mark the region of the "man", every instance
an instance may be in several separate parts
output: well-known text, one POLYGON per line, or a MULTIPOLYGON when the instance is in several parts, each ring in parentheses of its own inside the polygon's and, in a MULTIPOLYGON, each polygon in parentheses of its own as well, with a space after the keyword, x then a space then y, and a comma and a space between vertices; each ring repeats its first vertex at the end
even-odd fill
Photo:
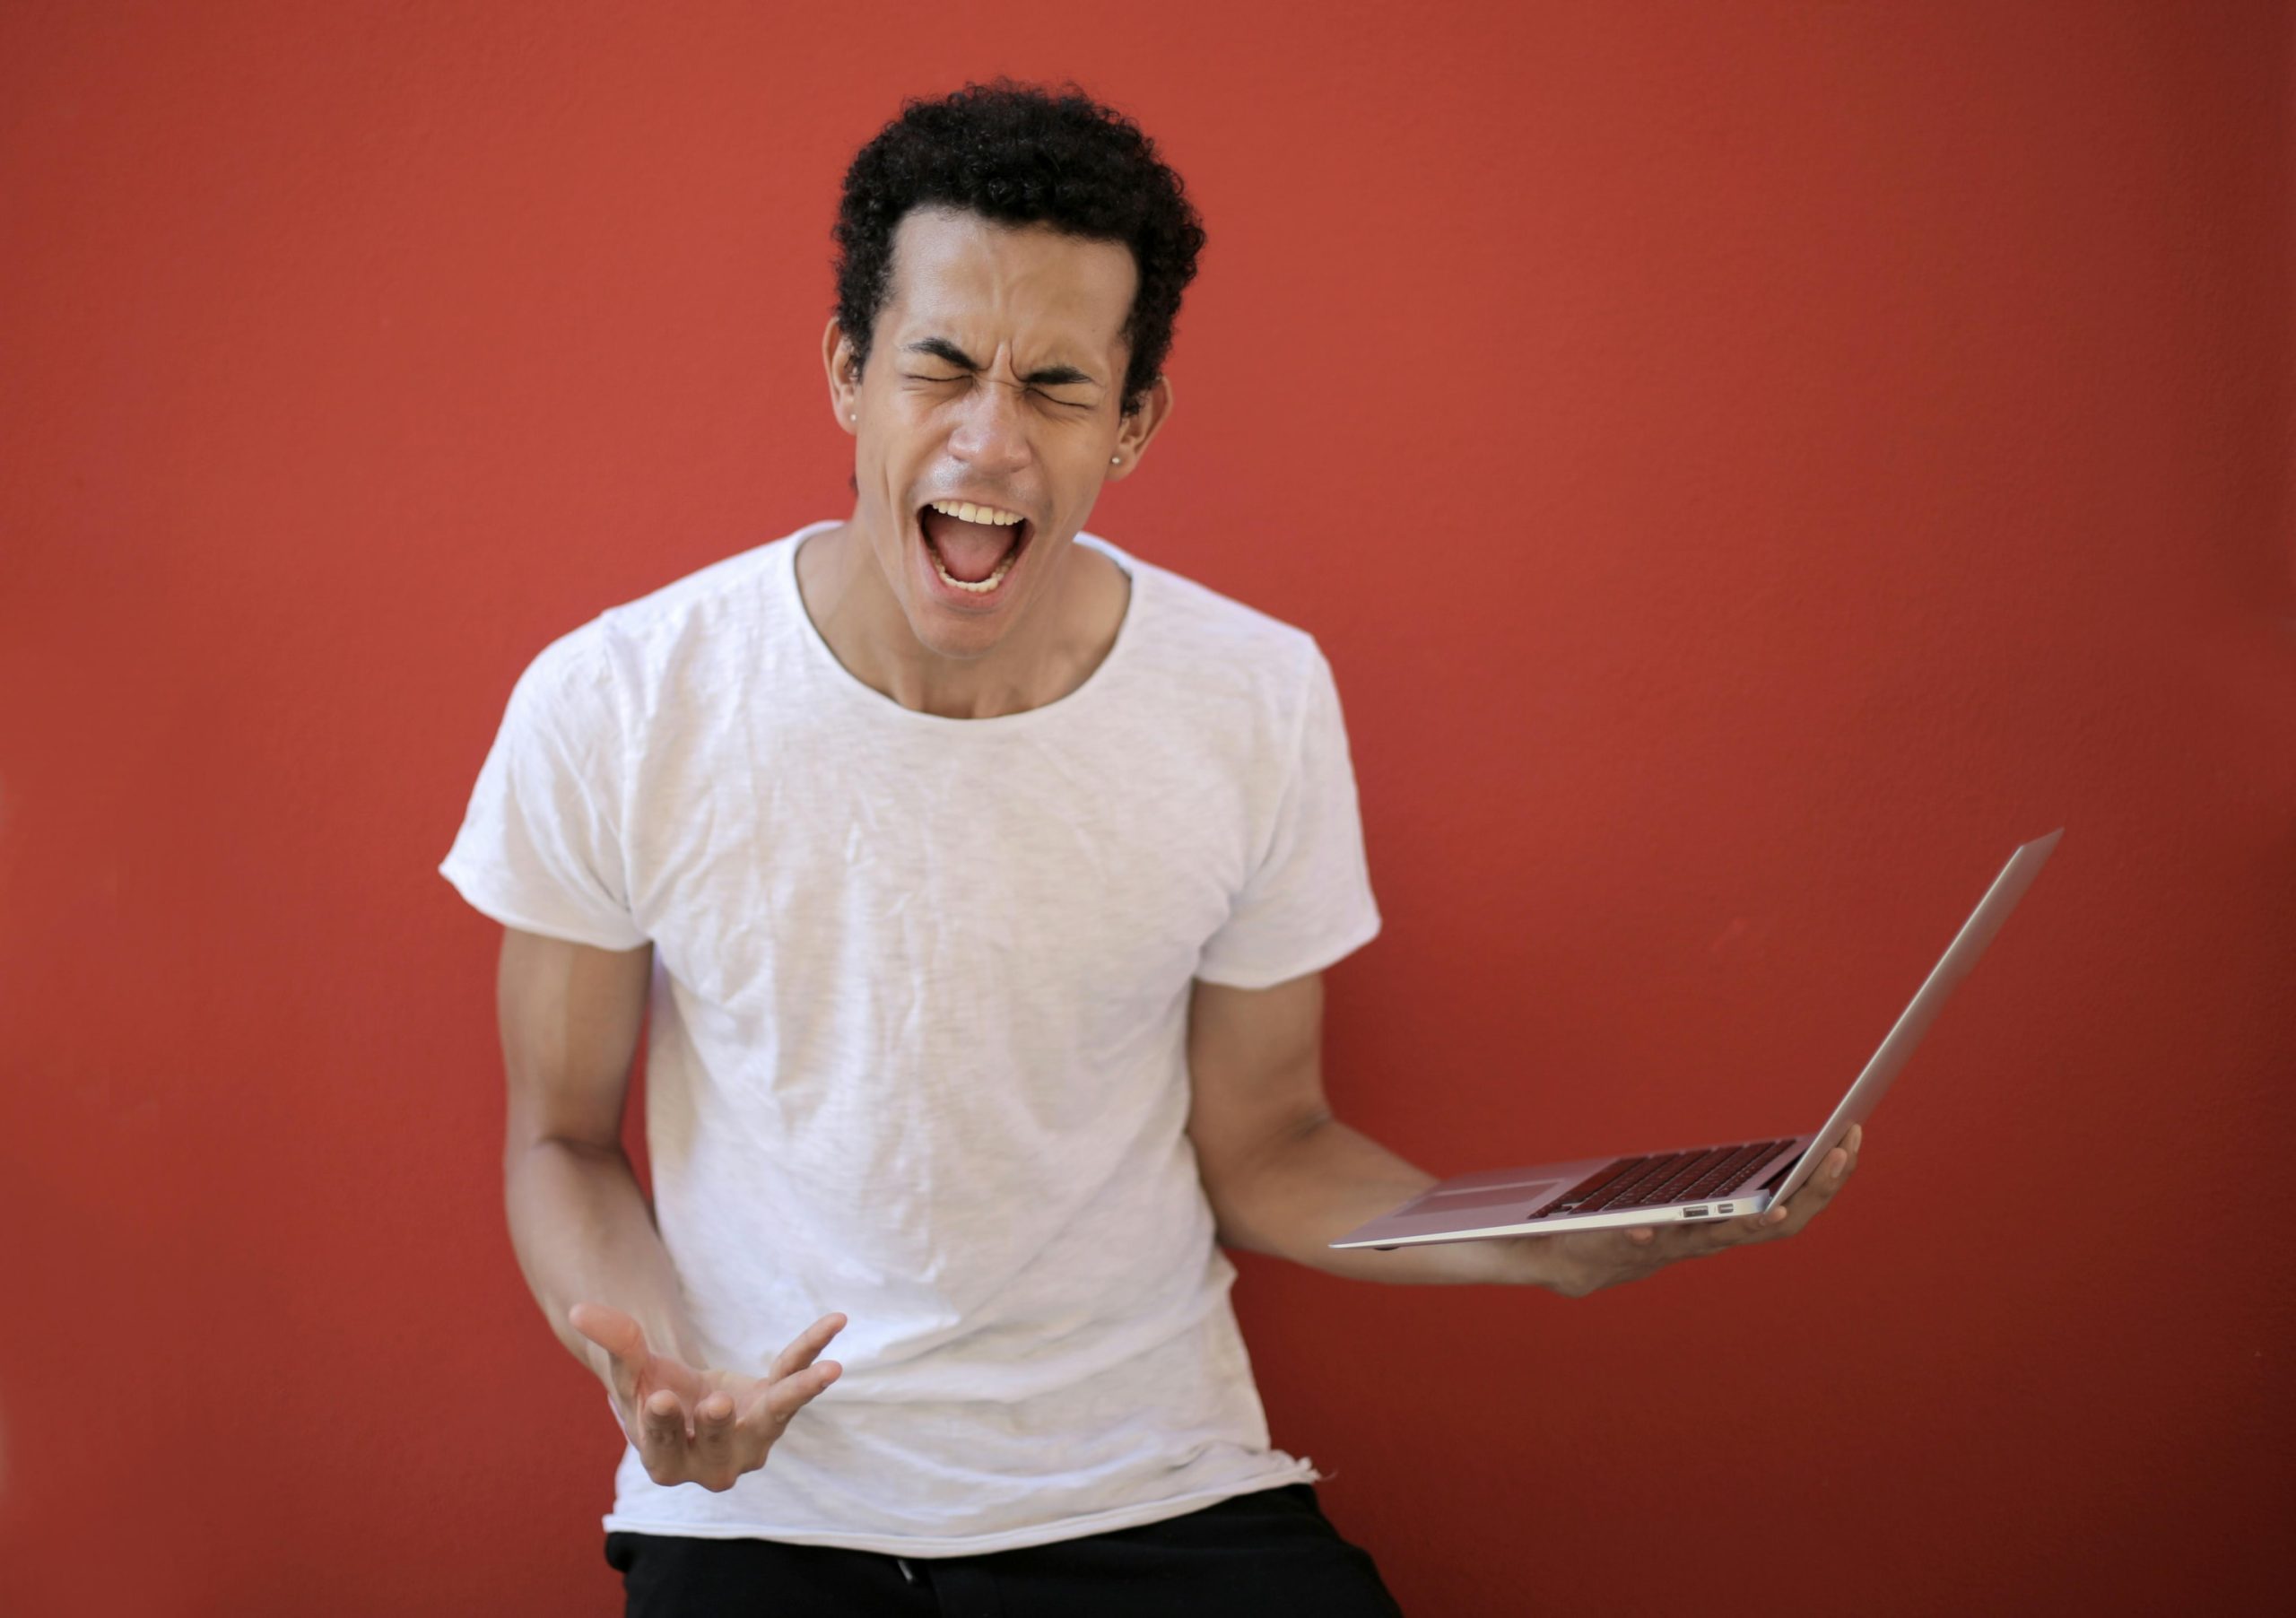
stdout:
POLYGON ((822 344, 834 418, 856 438, 853 512, 719 561, 561 637, 521 675, 444 873, 505 931, 498 990, 509 1092, 505 1201, 522 1272, 563 1343, 599 1375, 627 1439, 606 1544, 636 1613, 1394 1613, 1373 1561, 1320 1514, 1312 1463, 1273 1448, 1231 1309, 1224 1242, 1370 1281, 1541 1284, 1576 1297, 1691 1255, 1795 1233, 1841 1184, 1846 1152, 1783 1213, 1734 1223, 1340 1253, 1325 1245, 1435 1179, 1332 1118, 1319 1083, 1320 971, 1378 932, 1333 675, 1311 638, 1083 531, 1103 483, 1135 473, 1174 405, 1161 367, 1204 234, 1178 180, 1135 126, 1088 100, 998 83, 908 108, 854 160, 839 211, 839 306, 822 344), (651 1214, 618 1144, 628 1072, 648 1004, 651 1214))

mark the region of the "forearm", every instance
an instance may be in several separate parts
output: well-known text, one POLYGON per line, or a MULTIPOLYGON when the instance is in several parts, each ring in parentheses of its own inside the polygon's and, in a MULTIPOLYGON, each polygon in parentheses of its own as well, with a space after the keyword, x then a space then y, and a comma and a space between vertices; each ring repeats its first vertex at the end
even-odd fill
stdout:
POLYGON ((1336 1119, 1329 1118, 1266 1151, 1229 1184, 1207 1187, 1224 1245, 1283 1257, 1345 1277, 1407 1284, 1494 1283, 1523 1280, 1519 1255, 1511 1272, 1501 1273, 1497 1243, 1469 1241, 1395 1248, 1333 1249, 1326 1244, 1421 1193, 1439 1179, 1336 1119))
POLYGON ((505 1158, 505 1202, 513 1245, 524 1277, 557 1338, 584 1364, 604 1378, 610 1362, 605 1351, 574 1329, 566 1316, 575 1302, 589 1301, 621 1309, 640 1322, 650 1347, 696 1366, 704 1365, 674 1270, 627 1157, 621 1152, 559 1140, 511 1147, 505 1158))

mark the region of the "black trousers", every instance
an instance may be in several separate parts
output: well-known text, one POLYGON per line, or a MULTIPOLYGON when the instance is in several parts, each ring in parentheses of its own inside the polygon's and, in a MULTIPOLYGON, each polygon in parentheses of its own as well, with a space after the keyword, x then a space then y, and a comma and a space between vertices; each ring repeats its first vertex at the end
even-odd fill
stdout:
POLYGON ((1369 1553, 1344 1539, 1322 1512, 1311 1484, 1300 1483, 1222 1500, 1192 1513, 1117 1531, 997 1553, 929 1559, 750 1538, 726 1540, 612 1531, 605 1536, 605 1560, 623 1574, 628 1618, 1228 1618, 1297 1613, 1321 1618, 1401 1618, 1369 1553))

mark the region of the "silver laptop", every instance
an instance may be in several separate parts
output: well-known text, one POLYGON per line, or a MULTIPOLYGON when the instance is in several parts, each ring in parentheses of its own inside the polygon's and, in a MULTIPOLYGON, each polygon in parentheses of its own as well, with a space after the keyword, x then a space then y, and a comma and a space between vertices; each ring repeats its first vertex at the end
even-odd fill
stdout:
POLYGON ((1790 1197, 1853 1126, 1867 1118, 1932 1024, 1952 988, 1970 971, 2050 855, 2062 835, 2063 827, 2018 847, 1822 1129, 1811 1134, 1770 1136, 1659 1152, 1599 1157, 1454 1176, 1329 1244, 1333 1248, 1379 1248, 1653 1223, 1737 1218, 1759 1213, 1790 1197))

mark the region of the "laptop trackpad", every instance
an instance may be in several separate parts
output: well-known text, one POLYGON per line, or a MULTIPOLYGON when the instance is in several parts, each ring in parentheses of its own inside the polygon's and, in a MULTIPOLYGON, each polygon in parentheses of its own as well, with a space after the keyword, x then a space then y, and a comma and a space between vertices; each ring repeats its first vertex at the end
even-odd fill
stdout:
POLYGON ((1409 1210, 1413 1214, 1462 1214, 1484 1206, 1518 1206, 1534 1208, 1543 1205, 1566 1188, 1566 1182, 1557 1178, 1545 1176, 1451 1190, 1435 1190, 1427 1194, 1409 1210))

